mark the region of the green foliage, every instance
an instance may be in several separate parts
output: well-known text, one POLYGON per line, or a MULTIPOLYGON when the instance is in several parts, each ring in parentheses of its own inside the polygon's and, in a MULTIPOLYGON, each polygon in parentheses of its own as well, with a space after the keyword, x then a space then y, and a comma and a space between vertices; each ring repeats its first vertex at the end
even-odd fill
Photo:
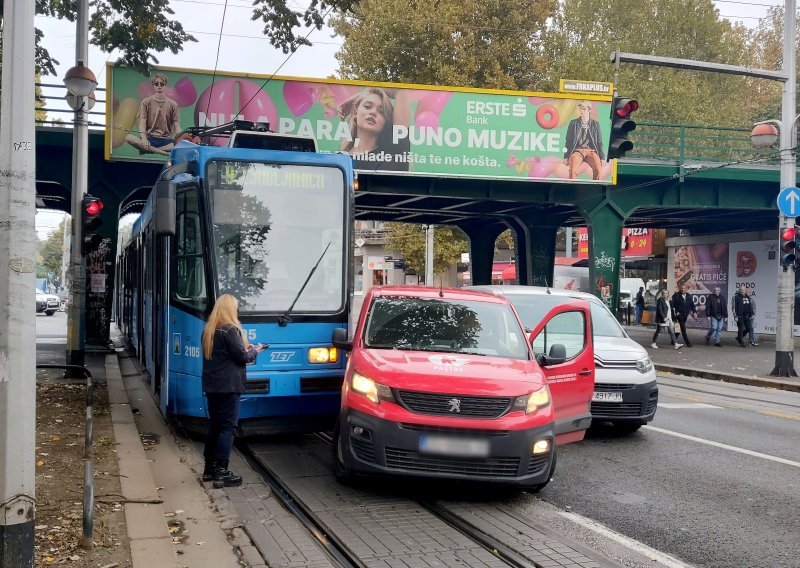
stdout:
MULTIPOLYGON (((43 240, 39 240, 37 244, 38 253, 37 272, 37 277, 47 277, 47 272, 54 272, 60 279, 62 267, 62 258, 66 253, 63 249, 64 227, 62 223, 43 240)), ((71 231, 69 222, 66 230, 71 231)))
POLYGON ((483 88, 536 89, 549 74, 548 62, 540 47, 548 18, 552 16, 557 4, 556 0, 442 0, 435 2, 396 0, 362 0, 353 7, 352 13, 339 15, 332 19, 331 26, 345 40, 338 55, 340 75, 347 78, 438 85, 470 86, 483 88))
POLYGON ((281 49, 285 53, 293 52, 302 45, 312 45, 307 36, 295 34, 295 29, 301 25, 321 29, 325 18, 334 11, 345 12, 351 8, 355 0, 311 0, 308 7, 302 12, 293 10, 288 4, 286 0, 253 0, 254 12, 251 19, 255 21, 259 19, 265 23, 264 32, 274 47, 281 49))
MULTIPOLYGON (((425 272, 425 233, 422 225, 403 223, 387 223, 388 235, 387 249, 401 254, 406 261, 409 267, 421 274, 425 272)), ((469 251, 469 241, 467 236, 457 227, 442 225, 437 225, 434 232, 434 272, 441 273, 460 260, 461 253, 469 251)))

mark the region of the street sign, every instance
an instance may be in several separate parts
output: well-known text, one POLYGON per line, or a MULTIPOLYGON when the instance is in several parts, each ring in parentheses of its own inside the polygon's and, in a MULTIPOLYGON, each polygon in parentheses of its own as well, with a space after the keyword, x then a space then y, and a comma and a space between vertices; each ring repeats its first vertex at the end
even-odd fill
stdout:
POLYGON ((365 242, 366 241, 362 238, 357 238, 355 241, 355 243, 356 247, 360 248, 364 246, 365 242))
POLYGON ((796 187, 789 187, 780 191, 780 192, 777 198, 777 203, 780 211, 784 216, 794 218, 800 216, 800 190, 796 187))

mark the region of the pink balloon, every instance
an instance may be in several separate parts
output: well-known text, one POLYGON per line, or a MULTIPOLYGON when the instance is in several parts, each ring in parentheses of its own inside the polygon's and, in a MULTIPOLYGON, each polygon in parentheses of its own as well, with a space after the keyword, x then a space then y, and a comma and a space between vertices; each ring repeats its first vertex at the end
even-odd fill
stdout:
POLYGON ((415 120, 415 126, 420 127, 425 127, 435 129, 439 127, 439 119, 438 115, 429 111, 424 112, 417 112, 415 120))
POLYGON ((602 166, 600 170, 599 176, 601 180, 610 179, 612 175, 613 169, 613 163, 609 161, 602 166))
POLYGON ((553 163, 545 161, 538 157, 528 158, 529 171, 528 169, 528 177, 535 178, 543 178, 547 176, 553 168, 553 163))
POLYGON ((430 112, 438 116, 452 96, 452 92, 442 91, 433 91, 421 98, 416 108, 416 112, 417 118, 421 113, 430 112))
POLYGON ((283 96, 286 104, 292 114, 296 117, 303 115, 313 106, 315 86, 314 84, 291 81, 285 81, 283 87, 283 96))
MULTIPOLYGON (((214 126, 224 124, 236 119, 240 119, 257 122, 268 122, 273 129, 277 128, 278 115, 274 104, 269 96, 262 90, 260 85, 246 79, 230 78, 217 81, 202 92, 195 106, 195 124, 199 126, 214 126)), ((218 139, 213 141, 214 145, 223 146, 227 144, 227 139, 218 139)))
POLYGON ((176 81, 174 88, 176 97, 175 100, 180 107, 186 107, 192 105, 195 101, 197 97, 197 91, 195 85, 189 77, 185 76, 176 81))

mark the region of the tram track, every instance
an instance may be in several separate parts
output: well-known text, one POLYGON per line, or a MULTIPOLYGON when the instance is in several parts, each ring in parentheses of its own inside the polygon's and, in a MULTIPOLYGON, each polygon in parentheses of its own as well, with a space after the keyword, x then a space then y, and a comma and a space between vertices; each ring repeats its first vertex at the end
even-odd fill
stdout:
MULTIPOLYGON (((275 495, 289 512, 293 514, 333 562, 344 567, 365 567, 369 566, 359 558, 342 539, 338 538, 314 512, 292 490, 286 482, 244 442, 237 447, 248 463, 270 487, 275 495)), ((481 547, 506 565, 515 568, 542 568, 542 565, 526 557, 485 531, 473 525, 435 501, 412 499, 412 502, 471 542, 481 547)), ((315 437, 328 445, 332 444, 332 437, 327 433, 316 433, 315 437)))

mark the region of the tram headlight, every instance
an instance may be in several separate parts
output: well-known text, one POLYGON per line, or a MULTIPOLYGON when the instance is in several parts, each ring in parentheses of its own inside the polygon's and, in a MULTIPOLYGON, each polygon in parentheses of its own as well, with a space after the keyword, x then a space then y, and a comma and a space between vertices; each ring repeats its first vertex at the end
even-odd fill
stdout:
POLYGON ((320 348, 310 348, 308 352, 308 362, 312 364, 329 364, 338 362, 338 349, 335 347, 322 347, 320 348))
POLYGON ((355 371, 351 377, 352 390, 364 396, 369 400, 379 405, 381 401, 393 401, 394 397, 390 388, 374 381, 355 371))

